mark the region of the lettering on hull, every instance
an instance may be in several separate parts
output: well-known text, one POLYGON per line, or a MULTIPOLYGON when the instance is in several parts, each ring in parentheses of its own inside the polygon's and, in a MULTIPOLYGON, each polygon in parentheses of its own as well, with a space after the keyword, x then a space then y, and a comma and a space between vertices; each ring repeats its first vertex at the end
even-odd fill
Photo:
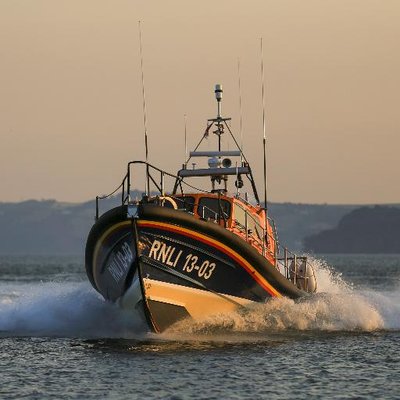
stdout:
POLYGON ((185 251, 181 249, 178 250, 176 246, 172 245, 169 245, 162 241, 154 239, 149 252, 148 257, 153 259, 172 268, 176 268, 184 272, 197 275, 197 277, 202 278, 206 280, 210 278, 217 266, 216 263, 205 258, 201 258, 201 256, 190 253, 185 253, 185 251), (184 262, 179 263, 180 259, 184 262))
POLYGON ((154 240, 151 248, 149 253, 149 257, 161 262, 171 267, 175 268, 181 256, 183 251, 179 249, 179 252, 176 252, 176 247, 170 246, 163 242, 158 240, 154 240), (175 251, 176 255, 174 256, 175 251))
POLYGON ((134 258, 132 251, 128 243, 124 242, 121 247, 118 251, 114 253, 113 258, 112 256, 107 264, 106 269, 110 274, 116 283, 119 283, 121 279, 125 277, 128 270, 134 258))

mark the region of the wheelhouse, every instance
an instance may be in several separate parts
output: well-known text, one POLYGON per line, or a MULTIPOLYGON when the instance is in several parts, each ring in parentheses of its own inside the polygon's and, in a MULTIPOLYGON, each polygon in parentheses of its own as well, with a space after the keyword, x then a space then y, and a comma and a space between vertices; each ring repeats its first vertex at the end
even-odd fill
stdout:
POLYGON ((176 205, 176 208, 186 212, 192 213, 196 218, 214 222, 224 227, 245 240, 262 254, 270 259, 270 261, 275 262, 276 254, 276 233, 273 224, 267 223, 266 225, 265 211, 262 207, 252 205, 245 200, 238 197, 232 197, 219 194, 214 194, 210 193, 204 194, 195 193, 195 194, 176 195, 172 197, 176 205))

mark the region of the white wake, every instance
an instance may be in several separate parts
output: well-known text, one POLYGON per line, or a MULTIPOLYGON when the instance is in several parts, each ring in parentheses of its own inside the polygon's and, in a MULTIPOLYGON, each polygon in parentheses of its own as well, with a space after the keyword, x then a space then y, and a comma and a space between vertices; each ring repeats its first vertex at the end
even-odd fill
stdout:
POLYGON ((252 307, 231 313, 212 316, 201 321, 183 321, 170 329, 168 333, 176 334, 180 332, 191 333, 235 332, 248 333, 265 333, 273 331, 293 330, 304 331, 308 330, 321 331, 358 331, 393 330, 400 329, 400 288, 390 292, 378 292, 366 289, 355 289, 323 261, 319 260, 312 260, 316 272, 318 284, 318 293, 299 301, 286 298, 271 299, 264 304, 257 304, 252 307))
MULTIPOLYGON (((287 298, 272 299, 264 304, 259 304, 247 309, 228 314, 212 316, 201 321, 183 321, 171 328, 165 337, 171 334, 211 333, 216 332, 241 333, 264 333, 274 331, 294 330, 301 331, 313 330, 322 331, 358 331, 395 330, 400 329, 400 289, 388 292, 380 292, 367 289, 354 289, 322 261, 314 260, 318 282, 318 294, 297 302, 287 298)), ((38 282, 5 284, 0 285, 0 335, 13 336, 23 335, 98 338, 142 338, 147 328, 138 313, 122 311, 118 306, 104 301, 87 282, 38 282)))
POLYGON ((131 338, 136 334, 143 333, 144 325, 138 313, 130 313, 122 310, 116 305, 104 301, 92 288, 88 282, 73 283, 69 282, 46 282, 42 283, 13 285, 9 287, 2 286, 0 296, 0 335, 23 336, 30 335, 43 336, 82 337, 93 338, 108 337, 131 338))

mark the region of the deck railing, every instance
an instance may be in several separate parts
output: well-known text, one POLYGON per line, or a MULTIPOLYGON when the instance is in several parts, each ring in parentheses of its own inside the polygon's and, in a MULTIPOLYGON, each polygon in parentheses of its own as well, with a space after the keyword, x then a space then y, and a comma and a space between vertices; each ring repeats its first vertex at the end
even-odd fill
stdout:
MULTIPOLYGON (((112 192, 106 195, 96 196, 96 221, 99 217, 100 213, 99 204, 101 200, 109 199, 121 190, 121 204, 123 205, 131 202, 131 192, 133 173, 133 167, 139 166, 145 167, 145 183, 146 189, 142 196, 158 195, 165 196, 165 182, 167 178, 173 179, 183 196, 183 185, 192 186, 184 182, 182 178, 167 172, 144 161, 130 161, 127 166, 127 172, 123 178, 121 184, 112 192)), ((196 189, 201 191, 200 189, 196 188, 196 189)))
POLYGON ((315 283, 315 272, 311 264, 306 256, 299 256, 291 252, 285 247, 281 246, 278 240, 274 219, 268 218, 269 223, 272 228, 272 236, 260 223, 256 218, 245 209, 245 225, 241 224, 238 220, 235 220, 236 225, 240 227, 245 233, 245 241, 251 241, 258 240, 262 249, 262 253, 265 257, 270 256, 274 258, 276 267, 280 272, 283 275, 295 285, 300 288, 306 291, 310 291, 314 292, 316 290, 315 283), (249 228, 249 220, 252 219, 252 226, 254 226, 257 232, 256 236, 249 228), (273 250, 271 250, 270 241, 274 242, 273 250), (262 235, 258 234, 262 231, 262 235))

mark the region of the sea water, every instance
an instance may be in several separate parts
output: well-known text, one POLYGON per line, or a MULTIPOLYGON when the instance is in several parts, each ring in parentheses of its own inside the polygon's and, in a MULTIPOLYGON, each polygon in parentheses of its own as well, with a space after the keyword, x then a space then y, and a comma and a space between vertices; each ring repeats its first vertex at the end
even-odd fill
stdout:
POLYGON ((183 321, 162 335, 149 334, 139 315, 123 311, 103 300, 87 282, 81 257, 0 257, 0 399, 7 399, 104 399, 318 399, 322 398, 349 399, 400 399, 400 255, 326 255, 314 259, 318 280, 318 295, 298 302, 283 298, 227 315, 218 315, 199 322, 183 321))

